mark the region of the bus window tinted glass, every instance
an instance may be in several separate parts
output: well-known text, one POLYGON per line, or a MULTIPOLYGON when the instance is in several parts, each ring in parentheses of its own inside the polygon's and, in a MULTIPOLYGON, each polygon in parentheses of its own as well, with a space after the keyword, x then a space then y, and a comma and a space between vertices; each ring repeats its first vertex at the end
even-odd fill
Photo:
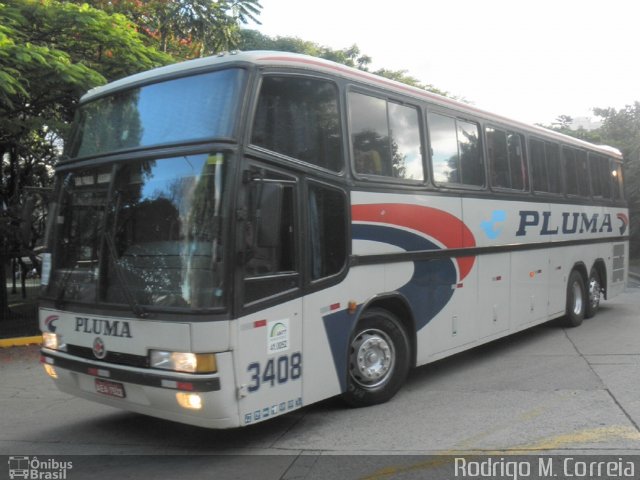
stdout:
POLYGON ((422 181, 424 177, 418 112, 416 108, 393 103, 386 100, 353 92, 349 97, 349 103, 351 123, 351 138, 356 172, 360 174, 386 176, 395 178, 422 181))
POLYGON ((424 179, 421 142, 419 124, 419 114, 416 108, 401 105, 389 102, 388 106, 389 112, 390 131, 392 155, 392 169, 393 177, 420 181, 424 179))
POLYGON ((438 183, 460 183, 459 160, 456 126, 455 119, 453 118, 430 112, 428 116, 428 124, 432 158, 432 162, 434 181, 438 183))
POLYGON ((391 154, 387 113, 387 102, 382 99, 352 92, 349 96, 349 104, 351 128, 351 136, 355 165, 355 169, 357 173, 373 175, 391 175, 391 154))
POLYGON ((228 138, 233 135, 235 119, 243 83, 244 71, 237 69, 228 69, 161 82, 112 94, 86 103, 79 108, 67 154, 73 158, 156 145, 216 138, 228 138))
POLYGON ((598 163, 597 174, 601 190, 601 197, 609 199, 612 197, 612 177, 610 174, 610 169, 609 167, 610 163, 607 158, 603 157, 598 163))
POLYGON ((479 128, 477 124, 431 112, 428 115, 428 124, 431 146, 432 162, 435 183, 456 183, 477 186, 484 185, 484 169, 479 139, 479 128))
POLYGON ((559 145, 554 143, 547 143, 545 145, 545 150, 549 183, 549 192, 554 193, 562 193, 561 170, 559 155, 559 145))
POLYGON ((253 126, 252 144, 256 145, 332 171, 341 171, 343 167, 341 132, 337 90, 334 84, 327 81, 307 78, 267 76, 263 80, 253 126))
POLYGON ((535 191, 543 192, 547 192, 549 188, 548 185, 548 174, 546 164, 545 151, 544 142, 533 139, 532 138, 529 142, 529 147, 531 159, 531 163, 533 172, 533 187, 535 191))
POLYGON ((588 159, 591 183, 591 188, 593 196, 607 199, 611 198, 611 184, 612 178, 609 167, 609 159, 601 155, 593 153, 588 153, 588 159))
POLYGON ((461 175, 461 183, 469 185, 473 185, 480 186, 484 184, 484 172, 479 140, 479 129, 476 124, 464 121, 457 120, 457 128, 461 175))
POLYGON ((587 152, 582 150, 576 150, 576 174, 578 189, 578 195, 585 197, 589 197, 591 193, 590 190, 589 174, 587 166, 587 152))
POLYGON ((523 190, 527 189, 527 171, 523 151, 523 143, 522 135, 511 132, 510 131, 507 135, 507 139, 509 159, 509 164, 511 176, 511 189, 523 190))
POLYGON ((523 190, 525 185, 524 179, 526 174, 522 152, 521 136, 517 133, 507 132, 487 126, 486 131, 487 150, 489 158, 489 166, 491 174, 491 186, 519 190, 523 190))
POLYGON ((346 262, 347 254, 346 246, 347 242, 346 234, 347 214, 346 197, 341 191, 319 185, 311 184, 309 190, 309 236, 311 252, 309 258, 311 265, 311 279, 315 280, 335 274, 341 271, 346 262))
POLYGON ((570 195, 577 195, 578 193, 576 170, 576 159, 575 150, 567 147, 563 147, 562 150, 566 193, 570 195))
POLYGON ((615 200, 624 200, 623 179, 623 174, 622 165, 614 161, 611 162, 612 168, 611 166, 610 174, 613 178, 613 191, 615 200))
POLYGON ((491 186, 510 188, 511 186, 509 167, 506 132, 489 127, 485 129, 489 166, 491 174, 491 186))

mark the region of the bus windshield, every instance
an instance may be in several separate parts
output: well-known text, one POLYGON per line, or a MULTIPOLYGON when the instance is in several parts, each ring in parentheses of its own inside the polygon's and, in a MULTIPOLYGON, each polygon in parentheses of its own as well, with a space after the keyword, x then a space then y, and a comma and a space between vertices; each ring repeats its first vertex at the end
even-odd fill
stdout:
POLYGON ((224 234, 222 221, 225 161, 225 154, 215 153, 151 160, 141 160, 93 168, 86 168, 63 174, 60 203, 53 237, 52 254, 54 259, 47 295, 57 300, 87 303, 128 304, 133 307, 180 307, 192 309, 208 309, 222 306, 224 292, 222 251, 224 234))
POLYGON ((72 135, 66 153, 68 157, 85 157, 159 145, 200 141, 208 139, 224 139, 233 137, 236 114, 242 89, 244 70, 234 68, 174 79, 126 90, 82 104, 77 112, 72 135))

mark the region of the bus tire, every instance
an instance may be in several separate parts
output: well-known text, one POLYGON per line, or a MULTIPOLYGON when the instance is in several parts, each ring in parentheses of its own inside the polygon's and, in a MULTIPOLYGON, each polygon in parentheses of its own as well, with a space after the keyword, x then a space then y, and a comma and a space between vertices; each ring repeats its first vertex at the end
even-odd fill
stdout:
POLYGON ((343 395, 344 400, 351 406, 356 407, 368 406, 383 403, 392 398, 402 386, 407 376, 410 366, 410 344, 408 336, 404 328, 396 316, 384 309, 372 308, 364 312, 351 338, 348 355, 347 372, 347 388, 343 395))
POLYGON ((588 297, 583 277, 577 270, 573 270, 570 275, 567 287, 567 293, 566 312, 563 323, 563 326, 573 328, 581 325, 585 317, 586 307, 588 301, 588 297))
POLYGON ((599 308, 602 294, 602 288, 600 276, 596 268, 592 268, 589 276, 588 289, 588 300, 586 305, 585 318, 590 318, 596 315, 599 308))

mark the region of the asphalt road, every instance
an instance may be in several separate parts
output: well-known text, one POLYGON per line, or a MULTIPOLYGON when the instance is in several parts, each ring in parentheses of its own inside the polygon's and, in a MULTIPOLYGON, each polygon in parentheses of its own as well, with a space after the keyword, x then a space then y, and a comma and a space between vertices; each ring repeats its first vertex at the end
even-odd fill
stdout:
MULTIPOLYGON (((37 347, 0 348, 0 455, 15 456, 113 455, 113 457, 74 457, 79 465, 66 478, 79 478, 82 465, 93 470, 91 478, 173 478, 177 475, 195 479, 215 471, 215 478, 327 478, 327 472, 337 473, 344 478, 423 478, 425 468, 433 468, 432 459, 422 460, 412 455, 515 454, 585 454, 640 455, 640 288, 635 284, 622 295, 604 303, 598 315, 574 329, 564 329, 550 323, 436 363, 414 370, 402 391, 389 403, 364 409, 350 409, 334 398, 258 425, 227 431, 211 431, 116 410, 58 392, 40 367, 37 347)), ((7 474, 0 463, 0 478, 7 474)))

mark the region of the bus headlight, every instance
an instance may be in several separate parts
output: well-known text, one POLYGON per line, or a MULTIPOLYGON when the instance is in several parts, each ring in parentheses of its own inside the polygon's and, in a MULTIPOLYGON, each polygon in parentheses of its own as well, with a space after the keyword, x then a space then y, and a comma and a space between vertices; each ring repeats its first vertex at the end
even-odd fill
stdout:
POLYGON ((206 354, 198 353, 199 354, 184 352, 175 352, 155 350, 150 350, 150 367, 188 373, 215 373, 217 369, 215 354, 211 353, 206 354))

